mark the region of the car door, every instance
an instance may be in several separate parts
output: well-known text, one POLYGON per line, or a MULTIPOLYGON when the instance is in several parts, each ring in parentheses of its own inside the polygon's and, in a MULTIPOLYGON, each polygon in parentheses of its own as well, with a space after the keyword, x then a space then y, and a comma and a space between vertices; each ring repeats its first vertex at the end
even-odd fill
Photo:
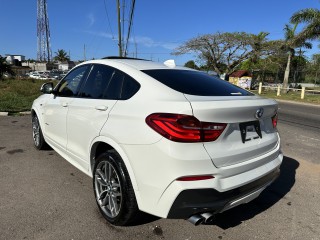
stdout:
POLYGON ((90 147, 93 140, 99 136, 100 131, 107 120, 110 112, 118 100, 122 86, 123 76, 119 71, 106 65, 94 64, 84 85, 82 86, 78 97, 70 104, 67 119, 67 130, 68 138, 67 149, 72 158, 76 160, 81 167, 85 169, 89 169, 90 156, 90 147))
POLYGON ((66 149, 67 141, 67 132, 66 127, 67 119, 67 115, 69 104, 74 100, 75 96, 77 96, 81 81, 86 78, 87 71, 90 65, 83 65, 72 70, 64 79, 62 79, 59 83, 55 89, 55 93, 51 94, 50 98, 43 107, 44 108, 44 112, 43 116, 44 120, 44 132, 49 142, 53 145, 62 149, 66 149))

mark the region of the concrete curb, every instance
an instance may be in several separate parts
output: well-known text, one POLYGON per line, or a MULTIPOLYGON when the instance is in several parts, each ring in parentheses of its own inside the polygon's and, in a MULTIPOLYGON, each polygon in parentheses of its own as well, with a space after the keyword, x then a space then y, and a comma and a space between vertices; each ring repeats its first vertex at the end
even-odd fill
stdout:
POLYGON ((307 106, 320 107, 320 106, 319 104, 307 103, 303 102, 299 102, 287 100, 277 99, 273 99, 279 102, 289 103, 294 104, 304 105, 307 106))
MULTIPOLYGON (((23 112, 19 112, 15 113, 15 115, 22 116, 26 115, 30 115, 31 113, 31 111, 25 111, 23 112)), ((0 112, 0 117, 3 116, 9 116, 9 112, 0 112)))
POLYGON ((19 112, 19 115, 31 115, 31 111, 25 111, 23 112, 19 112))

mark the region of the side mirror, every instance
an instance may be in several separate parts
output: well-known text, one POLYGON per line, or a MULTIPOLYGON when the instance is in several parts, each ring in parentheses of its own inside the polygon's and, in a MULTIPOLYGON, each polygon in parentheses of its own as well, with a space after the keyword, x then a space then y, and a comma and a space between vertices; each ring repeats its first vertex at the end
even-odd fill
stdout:
POLYGON ((53 93, 53 87, 54 89, 53 84, 52 82, 48 82, 50 83, 45 83, 41 86, 40 91, 45 94, 49 94, 53 93))

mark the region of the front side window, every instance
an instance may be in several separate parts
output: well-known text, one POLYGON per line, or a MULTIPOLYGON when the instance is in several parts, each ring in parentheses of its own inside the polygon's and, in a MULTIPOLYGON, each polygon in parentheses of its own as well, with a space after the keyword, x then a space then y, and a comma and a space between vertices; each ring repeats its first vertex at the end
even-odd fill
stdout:
POLYGON ((58 96, 65 97, 72 97, 77 95, 81 80, 85 78, 87 70, 89 66, 90 65, 83 65, 73 70, 63 79, 61 81, 58 86, 57 93, 58 96))

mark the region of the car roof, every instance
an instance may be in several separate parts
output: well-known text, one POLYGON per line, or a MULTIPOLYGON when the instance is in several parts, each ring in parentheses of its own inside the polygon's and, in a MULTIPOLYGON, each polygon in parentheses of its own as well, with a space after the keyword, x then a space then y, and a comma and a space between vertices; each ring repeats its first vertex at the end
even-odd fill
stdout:
POLYGON ((132 68, 134 68, 138 70, 142 70, 161 69, 176 69, 187 70, 191 70, 191 69, 183 67, 177 66, 169 66, 163 63, 140 59, 126 58, 107 58, 103 59, 93 60, 85 62, 86 63, 97 63, 109 65, 109 64, 113 63, 112 65, 116 64, 115 63, 123 65, 126 65, 132 68))

